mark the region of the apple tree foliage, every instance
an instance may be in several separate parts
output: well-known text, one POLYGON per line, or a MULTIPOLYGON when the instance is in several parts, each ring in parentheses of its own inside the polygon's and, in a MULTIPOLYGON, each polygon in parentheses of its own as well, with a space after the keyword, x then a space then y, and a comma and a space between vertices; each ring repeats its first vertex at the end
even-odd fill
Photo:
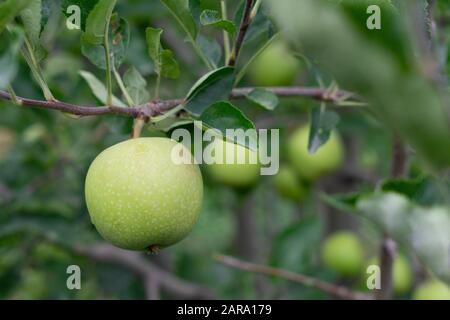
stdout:
MULTIPOLYGON (((0 8, 0 91, 5 92, 13 87, 18 96, 63 101, 81 105, 112 105, 124 108, 139 106, 155 100, 181 98, 183 102, 172 115, 154 117, 141 134, 149 136, 164 136, 180 126, 193 131, 193 122, 200 119, 207 127, 223 132, 228 128, 247 129, 265 126, 271 116, 270 127, 281 128, 281 151, 292 121, 310 124, 309 151, 314 154, 328 139, 336 126, 346 138, 344 142, 357 141, 356 157, 377 180, 331 192, 316 187, 302 205, 302 214, 297 217, 298 205, 277 197, 269 177, 253 188, 256 223, 254 227, 267 264, 333 281, 338 279, 319 263, 318 249, 326 227, 319 210, 325 206, 339 210, 360 222, 368 237, 379 239, 384 233, 395 239, 401 250, 420 263, 427 272, 450 284, 450 99, 448 95, 448 77, 450 70, 450 4, 437 0, 433 25, 427 25, 427 1, 277 0, 256 1, 260 7, 247 32, 235 65, 229 65, 223 39, 229 39, 231 49, 238 36, 245 4, 243 0, 227 0, 228 16, 223 17, 220 1, 196 0, 59 0, 1 0, 0 8), (253 85, 246 76, 249 67, 261 52, 282 37, 306 69, 299 80, 306 86, 318 86, 331 95, 341 88, 354 94, 358 101, 318 101, 302 98, 283 98, 262 87, 254 88, 240 100, 229 99, 234 87, 253 85), (410 159, 407 173, 401 178, 390 178, 389 169, 394 157, 390 149, 395 135, 407 146, 410 159), (366 28, 367 6, 374 3, 382 8, 382 29, 375 32, 366 28), (71 6, 79 6, 81 15, 79 28, 66 28, 71 6), (418 32, 428 28, 432 36, 418 32)), ((81 117, 45 110, 23 108, 11 102, 0 100, 0 127, 8 128, 15 137, 14 147, 0 159, 0 298, 143 298, 144 294, 140 280, 111 263, 98 264, 77 253, 75 246, 90 246, 102 242, 89 221, 83 197, 84 176, 91 161, 102 150, 129 137, 132 119, 117 116, 81 117), (65 267, 78 263, 84 271, 86 291, 67 291, 65 267)), ((213 289, 220 298, 253 298, 263 296, 253 286, 254 276, 223 268, 211 259, 212 252, 234 252, 233 238, 236 233, 234 212, 242 199, 227 188, 205 178, 205 198, 201 218, 192 235, 166 254, 174 275, 213 289)), ((275 288, 274 297, 301 298, 322 298, 323 293, 275 280, 267 280, 275 288)))

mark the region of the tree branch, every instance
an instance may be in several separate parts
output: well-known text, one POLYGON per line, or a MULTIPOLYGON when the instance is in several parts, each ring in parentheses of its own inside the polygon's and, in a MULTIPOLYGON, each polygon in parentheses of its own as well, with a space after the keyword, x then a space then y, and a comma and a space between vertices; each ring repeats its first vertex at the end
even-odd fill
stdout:
POLYGON ((238 36, 236 37, 236 41, 229 61, 227 66, 235 66, 238 57, 247 32, 250 25, 252 21, 251 12, 252 10, 253 0, 246 0, 246 2, 243 14, 240 25, 238 36))
POLYGON ((146 259, 139 253, 120 249, 108 244, 102 244, 90 247, 76 247, 75 252, 90 258, 96 261, 101 262, 112 263, 126 268, 142 278, 145 285, 146 293, 147 298, 156 299, 159 297, 159 287, 166 290, 175 296, 180 298, 195 299, 195 298, 210 299, 214 298, 214 294, 207 288, 186 281, 179 278, 155 265, 146 259))
POLYGON ((435 0, 427 0, 426 15, 426 23, 428 36, 430 40, 433 38, 436 32, 436 23, 434 19, 434 14, 435 0))
POLYGON ((394 178, 399 178, 403 176, 405 174, 408 157, 407 151, 400 138, 396 137, 394 142, 391 169, 391 176, 394 178))
MULTIPOLYGON (((379 300, 385 300, 392 297, 393 287, 392 280, 393 282, 393 265, 396 253, 396 242, 385 233, 380 251, 381 289, 375 292, 376 298, 379 300)), ((391 167, 391 177, 396 178, 403 176, 405 172, 408 157, 407 156, 407 151, 399 138, 395 137, 393 148, 392 162, 391 167)))
POLYGON ((396 244, 394 240, 387 235, 384 235, 383 241, 381 245, 380 252, 380 267, 381 275, 380 290, 375 291, 375 296, 377 300, 386 300, 392 298, 393 288, 393 266, 395 258, 396 252, 396 244))
POLYGON ((315 288, 340 299, 357 300, 371 300, 372 297, 363 293, 353 291, 345 287, 325 282, 319 279, 314 278, 282 269, 245 262, 229 256, 222 255, 218 255, 213 258, 219 262, 227 266, 245 271, 267 275, 281 278, 307 286, 315 288))
MULTIPOLYGON (((183 99, 178 99, 158 101, 153 101, 140 106, 127 108, 114 106, 83 106, 57 101, 48 101, 38 100, 20 97, 16 97, 20 102, 22 107, 29 107, 43 109, 55 110, 79 116, 93 116, 106 115, 110 114, 115 115, 127 116, 135 118, 146 118, 161 114, 170 110, 185 102, 183 99)), ((357 101, 357 98, 351 93, 344 91, 340 91, 332 95, 326 90, 314 87, 274 87, 266 89, 281 97, 304 97, 333 103, 337 103, 345 99, 352 99, 352 101, 357 101)), ((256 88, 249 87, 233 89, 230 99, 239 99, 243 98, 256 88)), ((0 99, 12 101, 13 97, 6 91, 0 90, 0 99)))

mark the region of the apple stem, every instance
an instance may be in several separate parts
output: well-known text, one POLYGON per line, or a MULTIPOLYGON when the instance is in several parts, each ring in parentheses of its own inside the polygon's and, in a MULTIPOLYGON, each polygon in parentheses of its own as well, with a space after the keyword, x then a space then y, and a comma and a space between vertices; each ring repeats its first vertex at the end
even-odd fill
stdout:
POLYGON ((151 245, 147 247, 147 252, 150 254, 158 254, 160 252, 161 248, 157 245, 151 245))
POLYGON ((135 119, 134 122, 132 134, 132 138, 135 139, 140 137, 142 130, 145 124, 145 120, 143 118, 139 117, 135 119))

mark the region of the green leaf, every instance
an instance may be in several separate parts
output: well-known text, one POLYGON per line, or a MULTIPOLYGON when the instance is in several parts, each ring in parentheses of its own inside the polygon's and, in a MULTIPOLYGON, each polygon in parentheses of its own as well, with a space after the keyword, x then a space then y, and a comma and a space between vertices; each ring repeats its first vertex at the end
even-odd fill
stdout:
MULTIPOLYGON (((270 38, 266 39, 265 39, 256 45, 255 48, 251 48, 251 52, 246 54, 247 59, 245 59, 245 63, 242 64, 242 66, 236 77, 236 81, 235 83, 236 85, 240 82, 247 72, 247 71, 252 64, 261 54, 267 48, 277 39, 279 38, 279 33, 275 34, 270 38)), ((243 53, 245 54, 247 50, 245 50, 247 46, 243 46, 243 53)))
POLYGON ((235 34, 237 30, 236 25, 231 21, 222 19, 221 14, 221 13, 215 10, 205 10, 201 13, 200 18, 200 23, 204 26, 212 26, 223 29, 232 35, 236 35, 235 34))
POLYGON ((311 115, 310 130, 308 149, 309 153, 314 153, 323 145, 327 142, 330 137, 332 131, 338 123, 340 119, 337 113, 317 107, 312 109, 311 115))
POLYGON ((22 46, 24 39, 24 34, 22 30, 16 27, 11 29, 9 33, 1 34, 0 37, 0 89, 4 89, 12 82, 16 75, 18 70, 18 55, 19 51, 22 46))
POLYGON ((106 70, 106 63, 105 50, 103 46, 104 45, 94 45, 89 41, 85 38, 84 33, 81 37, 81 53, 93 64, 97 67, 103 70, 106 70))
POLYGON ((132 67, 128 69, 124 76, 124 83, 127 90, 134 102, 139 105, 146 103, 150 100, 150 95, 146 88, 147 86, 147 82, 142 76, 136 68, 132 67))
POLYGON ((110 44, 110 49, 113 53, 113 57, 116 67, 120 66, 123 62, 125 60, 129 45, 130 39, 130 30, 128 21, 126 19, 120 18, 118 14, 112 14, 110 22, 110 38, 109 36, 110 44))
POLYGON ((277 95, 270 91, 262 88, 256 88, 246 95, 247 99, 251 101, 268 110, 273 110, 278 106, 279 102, 277 95))
POLYGON ((148 27, 146 30, 146 36, 148 53, 154 64, 155 73, 161 76, 175 79, 179 77, 180 73, 179 66, 173 55, 172 51, 168 49, 163 49, 161 43, 161 35, 163 31, 162 29, 148 27))
MULTIPOLYGON (((87 71, 80 71, 79 73, 88 84, 92 92, 97 99, 101 102, 106 105, 107 103, 107 91, 105 87, 101 81, 96 78, 93 74, 87 71)), ((113 105, 118 107, 122 107, 126 108, 127 106, 115 96, 113 96, 113 105)))
POLYGON ((86 22, 88 18, 89 15, 94 8, 98 2, 98 0, 62 0, 61 5, 62 12, 68 17, 69 17, 69 13, 67 11, 68 7, 73 6, 79 6, 81 15, 80 19, 81 25, 81 30, 85 31, 86 29, 86 22))
POLYGON ((151 131, 159 131, 168 132, 180 126, 190 125, 193 124, 194 120, 193 119, 189 119, 181 120, 178 118, 173 117, 169 117, 160 121, 151 123, 149 124, 148 129, 151 131))
POLYGON ((94 45, 99 45, 103 43, 107 27, 112 15, 117 0, 99 0, 98 2, 90 13, 86 21, 86 28, 84 36, 85 41, 94 45))
POLYGON ((240 129, 244 131, 251 129, 255 129, 254 125, 240 110, 230 103, 226 101, 222 101, 215 103, 204 110, 200 117, 200 119, 205 127, 212 129, 216 129, 218 132, 229 140, 250 148, 255 149, 254 146, 257 146, 257 139, 256 135, 250 135, 247 140, 245 138, 235 141, 236 138, 241 138, 230 134, 226 129, 233 129, 235 130, 240 129))
POLYGON ((208 73, 199 79, 190 90, 187 96, 188 102, 186 106, 186 110, 193 114, 198 116, 203 113, 204 110, 212 104, 218 101, 224 100, 228 100, 233 86, 234 78, 234 68, 230 67, 222 67, 208 73))
POLYGON ((385 192, 395 192, 403 195, 412 201, 420 205, 427 206, 438 204, 446 204, 446 193, 441 191, 441 190, 449 187, 444 184, 441 188, 438 182, 430 178, 419 178, 415 179, 389 179, 383 182, 380 189, 385 192))
POLYGON ((26 8, 22 10, 20 15, 25 29, 26 34, 32 45, 36 47, 40 45, 39 39, 41 31, 42 9, 42 4, 41 0, 32 0, 31 4, 26 8))
POLYGON ((169 10, 187 34, 191 40, 195 40, 197 36, 197 27, 194 19, 190 11, 189 0, 160 0, 169 10))
MULTIPOLYGON (((130 39, 130 31, 128 21, 122 18, 120 18, 116 13, 111 16, 110 24, 109 39, 110 53, 116 69, 117 69, 121 66, 125 59, 128 51, 130 39)), ((98 45, 94 45, 90 43, 84 34, 81 38, 81 46, 82 54, 88 58, 94 65, 101 69, 106 70, 106 63, 105 50, 103 44, 98 45)))
POLYGON ((197 27, 197 29, 200 25, 200 17, 202 10, 202 3, 201 5, 202 0, 189 0, 189 8, 197 27))
POLYGON ((161 72, 161 76, 168 78, 177 79, 180 75, 180 71, 178 63, 175 59, 171 50, 167 49, 164 49, 161 53, 161 63, 162 67, 161 72))
POLYGON ((42 31, 42 0, 33 0, 31 4, 21 12, 20 16, 25 30, 26 35, 31 47, 33 54, 37 61, 41 61, 46 55, 46 51, 41 44, 40 40, 40 36, 42 31))
POLYGON ((30 5, 33 0, 7 0, 7 1, 0 3, 0 33, 2 33, 7 24, 11 22, 19 13, 29 5, 30 5))
POLYGON ((448 207, 434 207, 432 208, 417 206, 404 196, 396 193, 382 193, 380 192, 360 199, 357 204, 357 212, 372 221, 382 230, 386 232, 401 244, 413 250, 424 264, 437 276, 450 284, 450 211, 448 207))
POLYGON ((52 13, 52 7, 53 1, 51 0, 42 0, 41 11, 41 33, 48 21, 51 13, 52 13))
POLYGON ((212 65, 216 68, 219 64, 222 58, 222 48, 220 44, 213 38, 208 38, 200 34, 197 38, 197 44, 200 49, 205 55, 212 65))
POLYGON ((416 198, 421 191, 424 184, 424 180, 422 179, 417 180, 401 179, 391 179, 384 182, 381 187, 381 190, 385 192, 394 192, 402 194, 412 200, 416 198))
POLYGON ((321 194, 321 199, 329 205, 339 210, 344 212, 351 213, 355 211, 358 200, 362 197, 368 194, 360 193, 352 193, 348 194, 339 194, 335 195, 321 194))
POLYGON ((146 30, 146 37, 147 47, 148 53, 151 59, 153 60, 156 74, 159 74, 161 69, 160 55, 161 49, 161 35, 163 31, 163 30, 159 28, 155 28, 149 27, 146 30))

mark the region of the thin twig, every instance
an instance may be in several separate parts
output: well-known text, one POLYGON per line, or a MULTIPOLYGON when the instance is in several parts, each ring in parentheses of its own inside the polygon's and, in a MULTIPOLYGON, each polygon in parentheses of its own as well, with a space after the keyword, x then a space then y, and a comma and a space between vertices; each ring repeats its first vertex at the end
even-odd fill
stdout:
POLYGON ((391 176, 394 178, 398 178, 402 177, 405 173, 408 159, 408 156, 407 151, 400 138, 396 137, 394 142, 393 149, 392 161, 391 170, 391 176))
POLYGON ((380 250, 380 269, 381 273, 380 290, 375 290, 375 298, 378 300, 387 300, 392 298, 393 290, 393 266, 396 254, 396 244, 394 240, 387 235, 384 235, 380 250))
POLYGON ((211 71, 215 69, 215 68, 211 62, 206 56, 205 54, 200 48, 197 42, 191 33, 181 20, 180 20, 178 16, 173 10, 174 9, 169 6, 164 3, 166 2, 162 2, 166 7, 168 10, 179 24, 180 26, 185 32, 186 33, 188 42, 190 42, 196 54, 198 55, 208 68, 211 71))
POLYGON ((281 278, 307 286, 315 288, 337 298, 352 300, 371 300, 372 297, 363 293, 353 291, 345 287, 322 281, 322 280, 314 278, 282 269, 251 263, 245 262, 229 256, 221 255, 217 255, 213 258, 219 262, 227 266, 245 271, 267 275, 281 278))
POLYGON ((427 2, 426 12, 424 17, 423 6, 418 2, 409 0, 407 8, 409 11, 411 27, 416 38, 417 52, 418 60, 424 76, 439 86, 442 86, 442 80, 440 76, 439 65, 434 51, 432 39, 433 35, 432 26, 428 23, 432 23, 432 16, 433 2, 427 2))
MULTIPOLYGON (((133 118, 144 117, 152 117, 171 110, 183 103, 183 99, 164 100, 151 102, 135 107, 128 108, 113 106, 86 106, 78 105, 57 101, 48 101, 38 100, 20 97, 16 97, 21 101, 23 107, 28 107, 44 109, 55 110, 79 116, 95 116, 112 114, 133 117, 133 118)), ((340 91, 333 96, 329 96, 326 90, 314 87, 275 87, 266 89, 281 97, 303 97, 330 102, 340 103, 340 99, 351 96, 351 94, 345 91, 340 91)), ((237 88, 232 91, 230 99, 239 99, 243 98, 256 88, 237 88)), ((13 97, 7 92, 0 89, 0 99, 12 101, 13 97)), ((352 99, 357 99, 354 95, 352 99)))
MULTIPOLYGON (((231 55, 231 49, 230 38, 228 32, 225 30, 223 30, 223 44, 224 48, 225 64, 228 63, 229 60, 231 55)), ((227 14, 227 6, 225 0, 219 0, 221 1, 221 5, 222 19, 226 20, 228 19, 227 14)))
MULTIPOLYGON (((375 295, 378 300, 384 300, 392 298, 393 288, 393 265, 396 253, 396 242, 385 233, 380 251, 381 289, 377 291, 376 290, 375 295)), ((407 152, 404 145, 398 137, 396 137, 394 142, 393 149, 391 169, 391 176, 394 178, 398 178, 404 175, 406 169, 407 159, 407 152)))
POLYGON ((230 66, 235 66, 238 57, 247 32, 250 25, 252 21, 252 17, 251 16, 252 10, 253 0, 246 0, 246 2, 243 14, 240 25, 238 36, 236 37, 236 41, 229 61, 228 64, 230 66))
POLYGON ((106 73, 107 93, 106 102, 108 106, 112 106, 112 79, 111 70, 112 72, 111 63, 111 55, 109 43, 109 38, 110 20, 108 19, 106 23, 106 25, 104 33, 104 49, 105 53, 106 69, 106 73))
POLYGON ((139 138, 141 134, 143 128, 145 124, 145 119, 140 117, 134 119, 134 121, 132 133, 132 138, 135 139, 139 138))
MULTIPOLYGON (((332 95, 329 94, 328 90, 317 87, 266 87, 262 88, 269 91, 280 97, 304 97, 311 98, 322 101, 333 103, 333 102, 338 103, 343 98, 349 97, 350 100, 355 101, 359 100, 355 94, 345 91, 339 91, 332 95)), ((231 98, 240 98, 244 97, 253 91, 256 88, 250 87, 246 87, 244 88, 237 88, 232 91, 231 98)))
POLYGON ((196 56, 185 41, 181 41, 174 27, 174 24, 166 19, 155 19, 152 21, 154 24, 165 31, 161 34, 165 43, 167 43, 168 48, 171 48, 176 54, 174 55, 188 65, 192 65, 195 62, 196 56))
POLYGON ((157 299, 159 295, 156 288, 160 287, 175 296, 181 298, 193 299, 197 298, 206 299, 210 299, 214 298, 214 294, 207 288, 181 279, 157 266, 146 259, 142 254, 135 252, 120 249, 108 244, 100 245, 86 247, 77 247, 74 249, 76 253, 86 256, 98 262, 103 262, 115 264, 124 267, 137 275, 143 279, 145 285, 147 298, 157 299))
POLYGON ((436 30, 436 23, 434 17, 434 12, 435 0, 427 0, 426 15, 426 23, 428 36, 430 40, 434 37, 436 30))

